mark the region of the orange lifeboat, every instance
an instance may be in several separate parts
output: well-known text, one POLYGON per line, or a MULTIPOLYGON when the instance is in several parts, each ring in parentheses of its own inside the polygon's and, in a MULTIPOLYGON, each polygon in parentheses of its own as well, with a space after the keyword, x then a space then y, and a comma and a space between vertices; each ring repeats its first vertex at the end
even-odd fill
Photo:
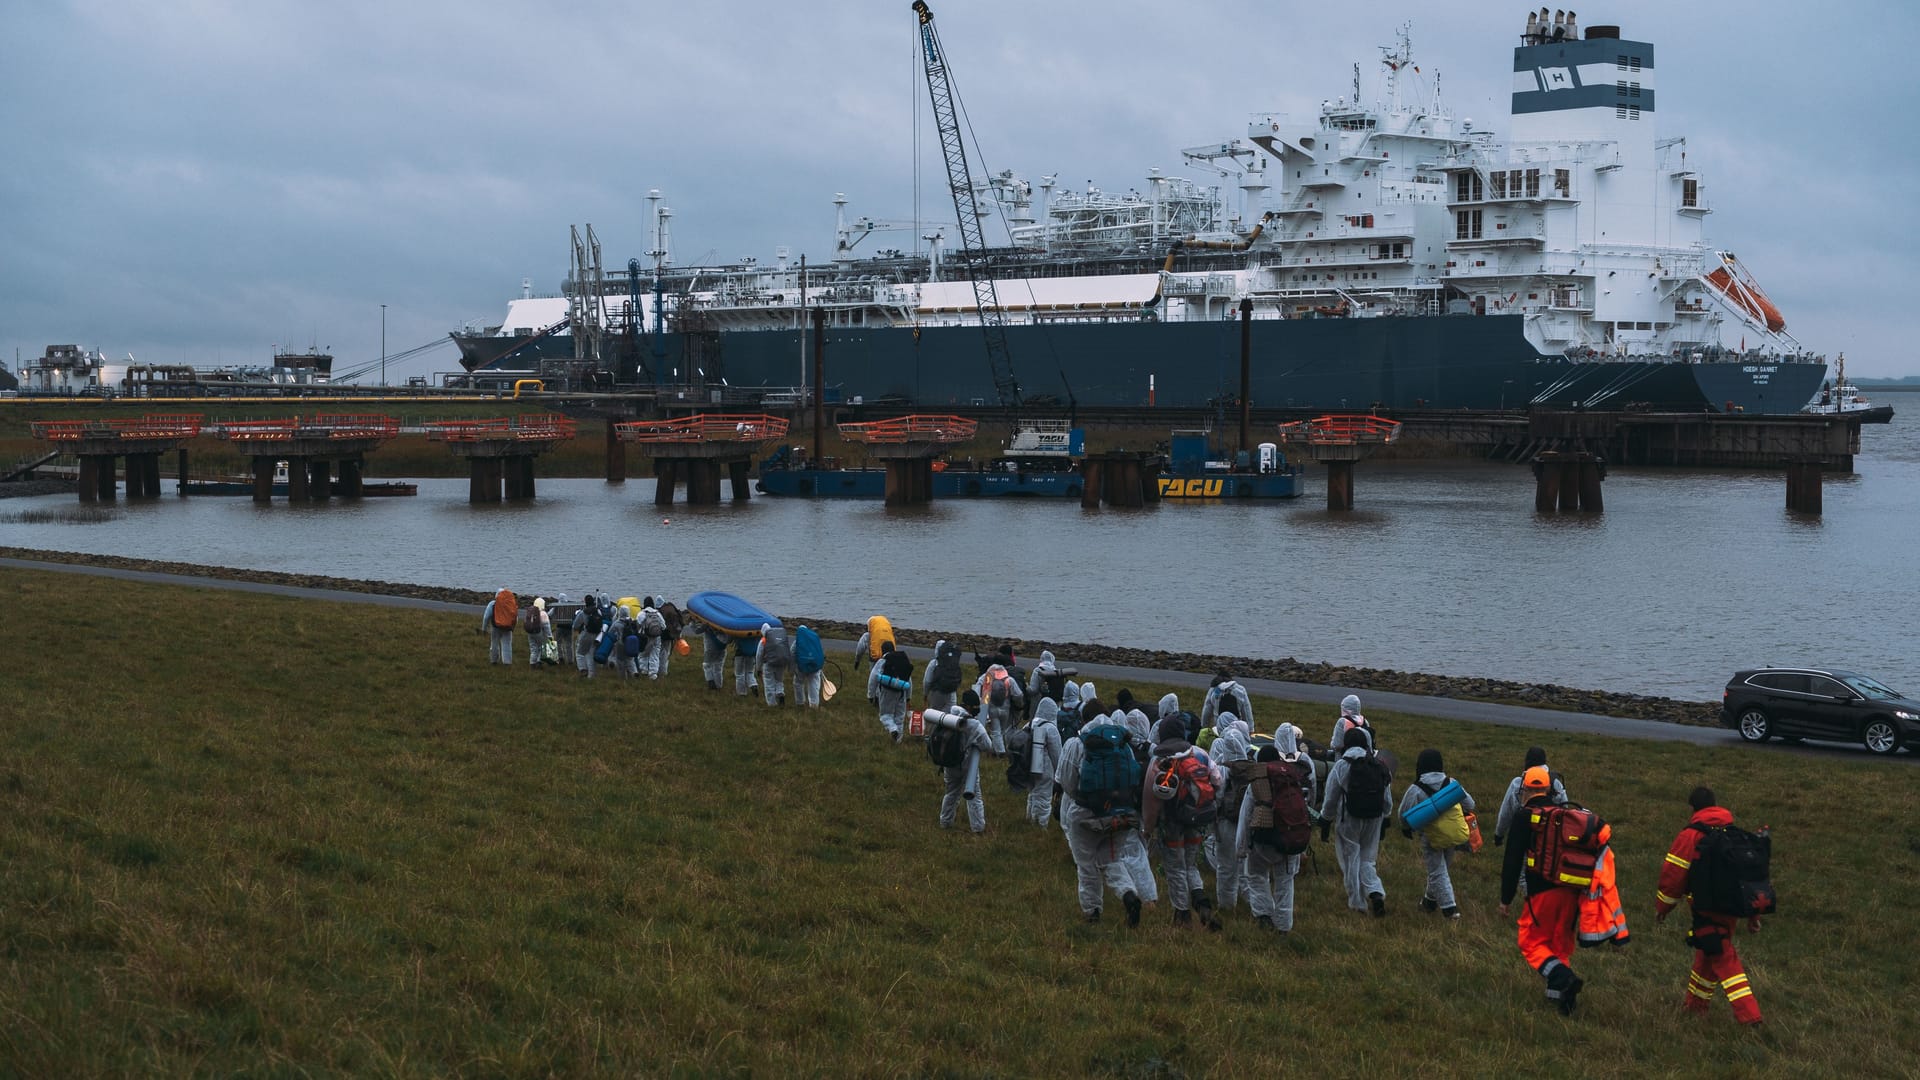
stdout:
POLYGON ((1732 302, 1765 325, 1772 332, 1781 332, 1786 325, 1782 314, 1760 288, 1758 284, 1731 253, 1721 253, 1723 266, 1707 275, 1704 280, 1723 294, 1732 302))

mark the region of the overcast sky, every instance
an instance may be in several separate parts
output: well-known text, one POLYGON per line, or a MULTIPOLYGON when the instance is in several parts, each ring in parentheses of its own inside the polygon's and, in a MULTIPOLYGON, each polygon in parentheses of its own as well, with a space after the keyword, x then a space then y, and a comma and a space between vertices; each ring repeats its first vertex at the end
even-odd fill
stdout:
MULTIPOLYGON (((610 269, 645 251, 646 191, 658 187, 672 208, 676 262, 771 256, 777 244, 819 260, 831 253, 834 192, 846 192, 851 214, 910 220, 914 212, 915 25, 907 0, 509 3, 490 0, 293 3, 280 0, 42 1, 9 4, 0 59, 0 358, 32 360, 50 343, 76 343, 148 362, 262 363, 277 346, 329 348, 342 369, 379 358, 382 303, 389 353, 432 341, 467 322, 497 323, 524 276, 552 295, 568 270, 568 225, 593 223, 610 269)), ((1581 24, 1612 23, 1657 47, 1660 134, 1684 136, 1707 185, 1712 242, 1739 253, 1810 349, 1846 355, 1855 376, 1919 374, 1913 136, 1920 83, 1909 55, 1920 17, 1904 3, 1847 15, 1838 6, 1769 0, 1724 5, 1663 1, 1580 11, 1581 24)), ((1416 60, 1456 113, 1506 133, 1511 54, 1527 8, 1519 4, 1341 3, 935 0, 934 8, 958 90, 989 168, 1118 190, 1140 186, 1148 168, 1210 180, 1181 161, 1178 149, 1242 135, 1255 112, 1311 119, 1321 99, 1347 93, 1356 60, 1373 97, 1380 46, 1412 18, 1416 60)), ((920 104, 920 210, 929 219, 948 206, 927 107, 920 104)), ((455 369, 451 345, 388 377, 455 369)), ((868 239, 867 247, 910 246, 902 232, 868 239)))

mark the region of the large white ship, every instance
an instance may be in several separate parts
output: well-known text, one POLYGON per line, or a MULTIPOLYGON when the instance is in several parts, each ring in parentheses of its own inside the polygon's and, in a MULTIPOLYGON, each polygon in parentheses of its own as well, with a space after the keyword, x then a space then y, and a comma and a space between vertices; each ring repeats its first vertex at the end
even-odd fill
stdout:
MULTIPOLYGON (((1021 397, 1067 395, 1095 404, 1205 404, 1237 389, 1241 307, 1250 306, 1254 401, 1262 405, 1310 408, 1634 408, 1794 413, 1819 389, 1827 365, 1787 334, 1785 320, 1735 256, 1708 241, 1708 191, 1683 138, 1657 135, 1655 47, 1543 10, 1529 13, 1512 58, 1511 116, 1506 138, 1452 115, 1414 61, 1409 27, 1382 53, 1375 99, 1364 102, 1358 64, 1350 93, 1324 102, 1312 124, 1262 117, 1242 135, 1182 151, 1217 184, 1150 172, 1142 189, 1119 195, 1001 172, 975 182, 982 204, 996 208, 1011 243, 989 255, 1021 397)), ((804 383, 812 318, 827 321, 826 381, 841 393, 930 405, 994 400, 997 388, 982 349, 974 287, 947 267, 937 238, 926 253, 855 254, 881 223, 849 218, 836 198, 835 249, 829 259, 684 267, 672 263, 667 209, 656 200, 649 257, 606 279, 579 259, 565 297, 515 299, 499 326, 455 333, 469 372, 536 372, 564 380, 661 383, 693 390, 785 394, 804 383)))

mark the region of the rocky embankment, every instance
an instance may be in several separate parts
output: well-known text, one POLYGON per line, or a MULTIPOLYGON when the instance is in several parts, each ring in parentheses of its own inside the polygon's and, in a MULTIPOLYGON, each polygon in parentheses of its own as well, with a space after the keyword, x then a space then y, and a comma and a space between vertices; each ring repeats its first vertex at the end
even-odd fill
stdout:
MULTIPOLYGON (((1242 677, 1530 706, 1611 716, 1703 726, 1717 725, 1720 704, 1490 679, 1458 677, 1297 661, 1292 658, 1266 659, 1149 650, 1082 643, 1011 639, 1017 654, 1031 662, 1045 648, 1066 661, 1209 673, 1224 669, 1242 677)), ((0 548, 0 555, 12 558, 104 566, 124 569, 266 583, 292 587, 369 593, 483 606, 491 594, 475 590, 240 569, 72 553, 0 548)), ((866 629, 862 623, 806 619, 822 636, 855 639, 866 629)), ((943 633, 896 627, 896 635, 904 644, 930 648, 943 633)), ((960 637, 967 651, 988 651, 1001 640, 976 635, 960 637)))

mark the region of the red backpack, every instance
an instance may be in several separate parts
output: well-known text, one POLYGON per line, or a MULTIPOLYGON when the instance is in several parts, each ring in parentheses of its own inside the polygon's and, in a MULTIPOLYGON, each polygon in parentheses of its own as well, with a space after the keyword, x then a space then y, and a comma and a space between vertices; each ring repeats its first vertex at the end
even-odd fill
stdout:
POLYGON ((1166 812, 1176 824, 1189 828, 1203 828, 1212 824, 1218 815, 1220 795, 1207 762, 1196 754, 1187 752, 1165 761, 1163 768, 1155 772, 1154 793, 1167 803, 1166 812))
POLYGON ((1250 787, 1250 796, 1256 803, 1248 826, 1251 841, 1289 856, 1306 852, 1311 840, 1311 818, 1302 785, 1299 765, 1280 761, 1263 762, 1263 770, 1250 787))
POLYGON ((1527 870, 1554 885, 1589 888, 1601 854, 1610 841, 1610 828, 1598 814, 1576 804, 1528 808, 1533 836, 1526 858, 1527 870))

